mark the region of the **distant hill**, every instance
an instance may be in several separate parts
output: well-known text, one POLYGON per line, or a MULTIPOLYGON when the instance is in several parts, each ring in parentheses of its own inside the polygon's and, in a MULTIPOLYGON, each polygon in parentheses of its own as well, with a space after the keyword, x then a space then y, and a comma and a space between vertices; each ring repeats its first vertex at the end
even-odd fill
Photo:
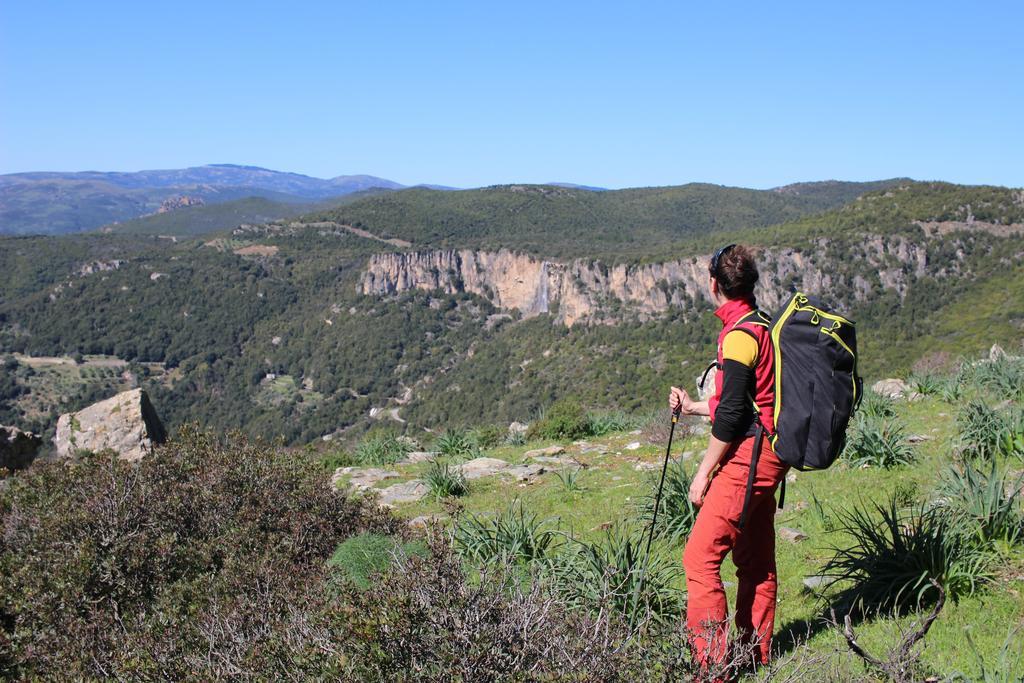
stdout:
POLYGON ((313 202, 276 201, 262 197, 249 197, 220 203, 191 206, 168 212, 152 214, 103 226, 100 230, 105 233, 186 237, 203 235, 232 229, 242 224, 258 224, 282 219, 295 218, 305 214, 334 208, 350 202, 391 191, 382 189, 370 189, 313 202))
POLYGON ((324 179, 248 166, 218 164, 184 169, 129 172, 38 172, 0 175, 0 234, 58 234, 90 230, 115 222, 121 222, 156 212, 164 201, 183 195, 202 199, 207 205, 254 197, 280 202, 303 203, 375 189, 399 189, 402 185, 386 179, 365 175, 348 175, 324 179))

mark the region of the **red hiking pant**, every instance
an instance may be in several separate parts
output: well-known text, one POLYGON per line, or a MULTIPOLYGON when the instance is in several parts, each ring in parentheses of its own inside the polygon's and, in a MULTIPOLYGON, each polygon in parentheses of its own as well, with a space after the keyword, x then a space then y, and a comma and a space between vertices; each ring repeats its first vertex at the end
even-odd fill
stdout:
POLYGON ((742 511, 754 438, 748 437, 728 450, 718 472, 712 480, 685 548, 683 556, 688 595, 687 623, 698 660, 703 667, 710 668, 727 658, 727 601, 720 573, 723 558, 731 551, 737 570, 738 589, 735 620, 741 642, 750 643, 756 636, 761 663, 768 662, 774 623, 777 588, 774 519, 776 509, 774 492, 789 468, 775 456, 767 438, 763 439, 752 495, 743 532, 737 526, 742 511))

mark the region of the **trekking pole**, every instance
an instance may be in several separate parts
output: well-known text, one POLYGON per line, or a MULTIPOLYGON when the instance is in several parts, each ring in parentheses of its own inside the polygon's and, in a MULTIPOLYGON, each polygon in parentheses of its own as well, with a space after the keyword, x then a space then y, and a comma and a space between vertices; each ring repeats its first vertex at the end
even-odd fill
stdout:
POLYGON ((681 406, 672 412, 670 432, 658 488, 656 496, 654 510, 650 527, 645 553, 645 567, 649 560, 650 550, 660 506, 660 502, 668 464, 670 456, 675 427, 681 410, 681 406))

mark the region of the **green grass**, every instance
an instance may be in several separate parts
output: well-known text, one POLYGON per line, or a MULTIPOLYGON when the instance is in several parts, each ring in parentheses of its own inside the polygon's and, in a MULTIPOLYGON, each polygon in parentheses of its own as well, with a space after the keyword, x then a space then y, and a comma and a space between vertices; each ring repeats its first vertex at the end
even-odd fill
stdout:
MULTIPOLYGON (((944 402, 937 396, 928 396, 913 402, 893 402, 894 418, 904 425, 906 434, 928 437, 914 445, 916 460, 897 469, 855 468, 842 459, 826 472, 796 474, 796 481, 787 484, 787 505, 777 516, 776 525, 794 527, 810 535, 810 540, 795 544, 778 540, 779 609, 776 624, 776 641, 784 650, 793 639, 802 639, 809 627, 813 633, 807 647, 820 656, 834 656, 835 635, 820 627, 822 603, 801 584, 805 577, 819 574, 832 554, 828 547, 848 542, 850 537, 833 529, 836 517, 854 506, 883 501, 939 498, 942 474, 951 461, 958 436, 955 419, 959 407, 944 402), (825 513, 825 518, 815 511, 815 498, 825 513)), ((634 452, 623 449, 636 436, 618 432, 587 441, 607 445, 609 454, 581 453, 579 448, 562 441, 574 457, 588 466, 578 474, 580 489, 569 492, 552 472, 526 485, 495 477, 476 480, 470 494, 459 499, 466 513, 488 518, 519 504, 531 514, 587 542, 600 543, 609 529, 619 524, 642 529, 638 508, 650 492, 650 471, 637 471, 637 461, 660 466, 662 445, 644 445, 634 452)), ((971 676, 977 675, 977 662, 963 641, 964 628, 968 629, 979 653, 989 661, 996 661, 1012 626, 1024 624, 1024 550, 1019 546, 1004 547, 992 581, 974 594, 949 601, 928 637, 923 659, 926 669, 939 673, 962 671, 971 676)), ((914 615, 873 618, 858 626, 858 636, 867 648, 883 653, 914 620, 914 615)), ((707 436, 689 436, 677 441, 672 454, 695 453, 687 462, 691 468, 706 444, 707 436)), ((493 449, 488 454, 517 464, 525 450, 551 444, 551 440, 493 449)), ((682 546, 657 538, 652 552, 662 560, 681 566, 682 546)), ((443 504, 429 499, 398 509, 402 516, 445 513, 443 504)), ((843 654, 836 665, 849 680, 863 676, 863 666, 851 656, 843 654)), ((735 604, 735 568, 727 558, 722 570, 731 606, 735 604)), ((424 465, 408 468, 407 477, 422 476, 424 465)), ((1019 461, 1011 457, 1004 462, 1019 469, 1019 461)), ((683 577, 677 577, 673 586, 684 589, 683 577)))

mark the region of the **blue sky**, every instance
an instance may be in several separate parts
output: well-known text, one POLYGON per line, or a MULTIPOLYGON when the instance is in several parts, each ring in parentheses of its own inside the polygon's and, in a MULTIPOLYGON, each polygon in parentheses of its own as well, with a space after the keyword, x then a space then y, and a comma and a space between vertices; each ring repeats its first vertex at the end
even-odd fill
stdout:
POLYGON ((786 3, 418 2, 61 2, 5 0, 0 5, 0 173, 34 170, 136 170, 231 162, 322 176, 367 172, 402 182, 475 186, 509 182, 567 181, 612 187, 679 184, 695 180, 756 188, 826 178, 865 180, 896 176, 1024 186, 1024 2, 790 2, 786 3))

